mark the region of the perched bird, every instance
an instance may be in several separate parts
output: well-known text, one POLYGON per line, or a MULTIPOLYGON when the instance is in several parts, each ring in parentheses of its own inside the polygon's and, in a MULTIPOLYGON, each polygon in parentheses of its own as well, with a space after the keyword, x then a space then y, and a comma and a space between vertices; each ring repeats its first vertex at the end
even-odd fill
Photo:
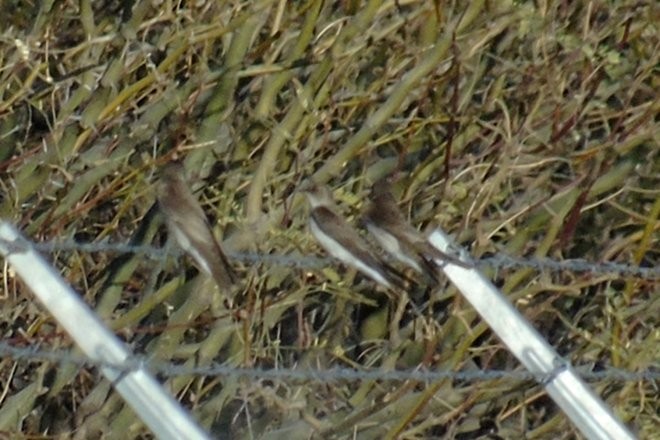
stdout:
POLYGON ((446 262, 466 268, 473 266, 445 253, 432 246, 424 236, 407 222, 399 209, 390 189, 390 180, 386 177, 377 181, 372 187, 369 197, 370 201, 363 216, 363 220, 369 231, 382 247, 394 257, 418 272, 429 275, 434 281, 438 282, 438 265, 446 262))
POLYGON ((339 260, 363 273, 388 288, 403 287, 403 278, 395 270, 375 254, 364 239, 335 211, 331 193, 327 187, 310 182, 300 188, 306 195, 312 209, 310 213, 310 230, 316 239, 326 251, 339 260))
POLYGON ((199 269, 211 276, 221 288, 227 288, 236 281, 236 275, 215 237, 205 215, 203 210, 187 185, 184 177, 185 173, 183 166, 175 163, 171 163, 163 167, 157 189, 157 195, 159 206, 164 215, 169 232, 173 235, 179 246, 194 259, 199 269))

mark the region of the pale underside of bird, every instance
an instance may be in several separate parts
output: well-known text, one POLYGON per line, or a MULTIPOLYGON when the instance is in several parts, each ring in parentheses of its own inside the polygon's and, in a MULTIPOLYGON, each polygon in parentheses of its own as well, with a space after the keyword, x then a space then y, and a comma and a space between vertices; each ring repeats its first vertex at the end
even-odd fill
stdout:
POLYGON ((193 258, 199 269, 212 277, 221 288, 227 288, 236 281, 236 275, 220 245, 214 235, 203 210, 186 183, 183 166, 172 163, 165 166, 162 171, 157 190, 157 196, 160 208, 164 215, 168 229, 180 247, 193 258))
POLYGON ((404 283, 403 277, 393 268, 379 257, 375 252, 371 250, 368 244, 350 224, 335 211, 332 196, 327 187, 312 183, 309 183, 302 188, 309 201, 311 208, 309 224, 311 232, 322 247, 331 255, 349 266, 353 267, 382 285, 389 288, 401 288, 404 283))

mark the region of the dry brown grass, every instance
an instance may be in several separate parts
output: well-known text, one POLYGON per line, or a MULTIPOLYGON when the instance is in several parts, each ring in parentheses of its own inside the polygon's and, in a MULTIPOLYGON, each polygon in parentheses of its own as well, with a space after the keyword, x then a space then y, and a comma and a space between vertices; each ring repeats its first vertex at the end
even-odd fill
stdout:
MULTIPOLYGON (((162 164, 179 157, 199 183, 201 200, 231 249, 310 254, 320 252, 306 231, 306 209, 292 191, 308 175, 330 183, 342 205, 357 213, 370 182, 395 168, 407 173, 397 190, 414 224, 443 226, 477 257, 497 250, 516 255, 657 265, 660 200, 658 6, 653 2, 513 2, 373 1, 139 2, 108 2, 17 2, 4 24, 0 45, 0 121, 1 217, 15 221, 33 240, 76 239, 162 244, 161 220, 153 212, 153 171, 162 164)), ((263 265, 241 268, 245 280, 239 289, 243 320, 221 313, 223 302, 207 281, 175 264, 161 265, 139 256, 63 252, 52 257, 66 278, 139 353, 191 365, 219 362, 237 366, 330 368, 334 366, 447 369, 520 367, 449 285, 435 293, 420 291, 415 300, 440 312, 433 318, 390 313, 372 284, 338 267, 309 271, 263 265)), ((176 377, 168 385, 203 425, 217 436, 273 438, 475 438, 490 432, 505 438, 552 439, 581 437, 537 384, 510 380, 438 383, 249 381, 212 377, 176 377)), ((509 270, 491 274, 522 312, 574 364, 640 371, 658 367, 660 299, 657 281, 608 275, 509 270)), ((1 359, 0 431, 11 435, 143 438, 150 435, 94 369, 1 359)), ((2 337, 13 344, 60 348, 72 344, 19 281, 8 277, 0 308, 2 337)), ((592 383, 599 394, 644 439, 658 432, 658 392, 654 383, 604 380, 592 383)))

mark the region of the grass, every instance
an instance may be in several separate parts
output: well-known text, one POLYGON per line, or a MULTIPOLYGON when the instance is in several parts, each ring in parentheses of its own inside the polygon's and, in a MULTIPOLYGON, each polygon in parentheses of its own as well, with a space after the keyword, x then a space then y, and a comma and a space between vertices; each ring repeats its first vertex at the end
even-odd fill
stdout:
MULTIPOLYGON (((154 171, 171 160, 183 159, 206 210, 228 249, 276 253, 321 254, 306 228, 306 208, 294 191, 307 176, 330 184, 347 215, 357 218, 370 183, 392 170, 405 172, 395 191, 414 225, 441 225, 477 257, 499 251, 518 255, 657 266, 660 200, 658 34, 654 2, 388 2, 136 2, 81 2, 40 2, 15 4, 0 40, 0 216, 16 223, 34 240, 112 241, 162 245, 166 236, 154 205, 154 171)), ((190 260, 161 264, 140 256, 69 252, 51 256, 65 277, 135 350, 158 359, 196 366, 219 362, 238 367, 314 367, 469 369, 519 369, 518 365, 451 286, 415 292, 415 302, 439 312, 433 316, 412 316, 375 291, 374 284, 339 266, 308 270, 259 264, 239 267, 244 281, 231 293, 242 308, 238 316, 225 308, 224 296, 190 266, 190 260)), ((215 436, 274 438, 473 438, 490 433, 506 438, 582 438, 537 384, 511 380, 433 383, 348 381, 332 383, 179 376, 168 381, 169 388, 215 436)), ((527 269, 509 269, 489 274, 550 343, 575 364, 640 371, 658 368, 658 281, 607 274, 541 273, 527 269)), ((70 437, 149 438, 148 432, 94 369, 1 359, 0 431, 14 438, 70 437)), ((72 344, 19 281, 5 273, 0 322, 4 339, 18 345, 65 348, 72 344)), ((641 438, 651 438, 659 427, 657 390, 651 380, 635 383, 603 379, 591 385, 641 438)))

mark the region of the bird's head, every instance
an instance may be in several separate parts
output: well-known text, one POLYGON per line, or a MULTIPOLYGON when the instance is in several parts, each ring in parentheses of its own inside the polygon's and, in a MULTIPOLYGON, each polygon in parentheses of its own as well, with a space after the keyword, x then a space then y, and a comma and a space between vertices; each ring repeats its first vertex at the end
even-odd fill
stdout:
POLYGON ((332 204, 332 195, 328 187, 317 183, 310 179, 304 182, 299 189, 307 198, 312 208, 315 208, 319 206, 327 206, 332 204))

